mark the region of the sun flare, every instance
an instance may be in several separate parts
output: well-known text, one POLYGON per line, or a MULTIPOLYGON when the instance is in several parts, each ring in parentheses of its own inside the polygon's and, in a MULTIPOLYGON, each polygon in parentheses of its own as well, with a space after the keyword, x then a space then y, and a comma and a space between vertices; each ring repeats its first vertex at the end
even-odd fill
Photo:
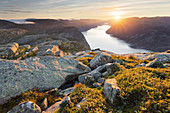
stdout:
POLYGON ((120 15, 116 15, 114 18, 115 20, 119 20, 120 19, 120 15))
POLYGON ((115 20, 120 20, 121 16, 122 14, 123 16, 123 12, 117 11, 118 12, 113 12, 112 15, 113 15, 115 20))

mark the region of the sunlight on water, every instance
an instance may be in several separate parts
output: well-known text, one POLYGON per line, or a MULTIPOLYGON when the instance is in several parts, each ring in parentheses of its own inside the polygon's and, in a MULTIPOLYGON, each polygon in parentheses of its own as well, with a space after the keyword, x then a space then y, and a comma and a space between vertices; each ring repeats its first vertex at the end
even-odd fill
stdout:
POLYGON ((149 52, 149 51, 141 49, 136 49, 132 48, 125 42, 115 37, 113 37, 106 33, 106 31, 112 26, 107 25, 104 25, 100 26, 96 27, 98 28, 93 28, 85 32, 83 32, 83 34, 85 37, 91 48, 92 49, 101 48, 99 49, 111 51, 115 53, 122 54, 138 52, 149 52))

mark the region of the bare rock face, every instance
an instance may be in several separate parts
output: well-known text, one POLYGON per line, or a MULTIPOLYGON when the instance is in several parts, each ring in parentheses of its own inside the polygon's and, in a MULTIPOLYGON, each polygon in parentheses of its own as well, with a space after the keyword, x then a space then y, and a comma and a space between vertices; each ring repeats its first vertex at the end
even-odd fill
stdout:
MULTIPOLYGON (((38 88, 42 89, 47 88, 57 88, 61 86, 65 81, 65 78, 70 75, 74 75, 81 74, 87 72, 89 72, 91 69, 85 65, 76 60, 59 57, 59 58, 51 56, 42 56, 37 57, 33 57, 23 60, 10 60, 0 59, 0 84, 1 82, 0 89, 0 103, 2 104, 12 97, 13 97, 26 91, 29 89, 38 88)), ((70 80, 74 80, 71 77, 70 80)))
POLYGON ((90 61, 90 67, 93 68, 97 68, 97 67, 105 64, 108 63, 112 62, 113 60, 110 54, 104 53, 105 52, 101 53, 100 53, 96 56, 90 61))
POLYGON ((41 108, 36 104, 32 102, 25 102, 23 103, 22 103, 16 106, 6 113, 41 113, 41 108))
POLYGON ((112 104, 114 103, 116 95, 119 94, 120 90, 119 86, 118 88, 116 81, 117 83, 116 79, 106 79, 104 85, 103 92, 104 94, 112 104))

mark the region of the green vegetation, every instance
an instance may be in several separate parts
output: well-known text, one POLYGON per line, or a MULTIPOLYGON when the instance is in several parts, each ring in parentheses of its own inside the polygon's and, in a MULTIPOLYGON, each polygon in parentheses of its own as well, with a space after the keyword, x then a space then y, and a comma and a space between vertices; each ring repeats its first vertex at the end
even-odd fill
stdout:
POLYGON ((116 103, 122 103, 122 105, 119 105, 119 106, 123 112, 137 111, 142 112, 155 112, 153 111, 162 112, 168 112, 170 109, 169 103, 170 101, 170 68, 168 69, 160 68, 154 69, 150 68, 140 67, 141 68, 126 69, 122 71, 116 73, 116 78, 118 85, 122 90, 120 96, 120 100, 122 100, 116 103))
POLYGON ((47 98, 49 106, 50 105, 51 105, 55 103, 55 102, 60 100, 62 99, 58 96, 58 92, 48 93, 44 91, 41 91, 37 89, 33 89, 35 90, 30 90, 27 92, 21 94, 13 98, 8 102, 6 104, 0 105, 0 113, 5 113, 15 106, 23 102, 27 101, 31 101, 35 103, 40 106, 44 99, 47 98))
POLYGON ((67 106, 61 107, 63 108, 59 110, 56 112, 63 113, 88 113, 86 112, 95 113, 102 113, 106 112, 106 105, 105 107, 106 102, 101 93, 101 90, 94 89, 90 88, 88 88, 84 85, 83 84, 79 84, 74 86, 74 90, 70 95, 71 100, 72 104, 72 106, 67 106), (81 108, 79 109, 78 109, 75 107, 76 105, 77 104, 83 99, 85 98, 87 101, 80 103, 81 108), (74 108, 73 106, 74 104, 74 108))
POLYGON ((131 69, 129 68, 134 68, 136 66, 141 63, 146 63, 150 62, 146 60, 142 60, 138 59, 135 57, 131 55, 129 57, 117 56, 112 55, 112 57, 115 61, 116 60, 120 61, 120 65, 122 65, 126 68, 131 69))
POLYGON ((77 59, 79 61, 88 66, 90 66, 90 64, 89 64, 92 59, 97 55, 95 52, 88 52, 90 53, 86 53, 94 56, 92 57, 85 57, 77 59))

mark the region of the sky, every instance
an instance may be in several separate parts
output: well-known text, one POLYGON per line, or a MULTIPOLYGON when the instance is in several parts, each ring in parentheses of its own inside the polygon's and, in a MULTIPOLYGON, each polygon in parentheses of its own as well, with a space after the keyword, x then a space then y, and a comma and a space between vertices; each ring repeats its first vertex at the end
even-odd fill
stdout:
POLYGON ((60 19, 58 18, 67 19, 88 19, 86 18, 93 19, 112 19, 116 16, 118 16, 122 18, 133 17, 145 17, 166 16, 170 16, 170 0, 0 0, 0 19, 15 19, 36 18, 45 18, 60 19))

